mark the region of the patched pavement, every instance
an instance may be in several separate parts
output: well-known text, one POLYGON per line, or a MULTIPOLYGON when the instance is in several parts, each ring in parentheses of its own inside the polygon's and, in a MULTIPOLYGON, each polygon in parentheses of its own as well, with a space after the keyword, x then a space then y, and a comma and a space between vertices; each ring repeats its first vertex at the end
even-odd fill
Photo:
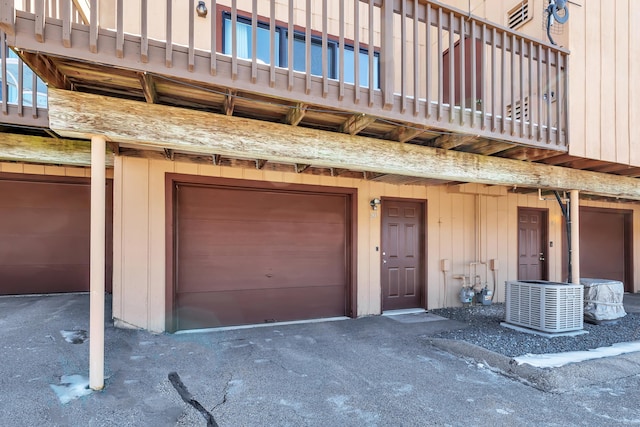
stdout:
MULTIPOLYGON (((0 328, 2 335, 0 354, 0 425, 142 426, 207 425, 199 412, 184 403, 168 379, 169 372, 176 372, 191 393, 214 417, 220 426, 305 426, 522 425, 617 425, 640 424, 639 389, 640 355, 636 353, 607 359, 611 370, 625 375, 604 375, 605 367, 580 364, 580 372, 572 376, 589 380, 572 384, 558 376, 546 381, 565 381, 552 393, 520 376, 508 377, 499 372, 503 367, 482 352, 468 354, 434 345, 429 336, 446 329, 462 327, 455 322, 417 316, 395 319, 378 315, 361 319, 192 334, 153 334, 142 331, 114 329, 108 321, 106 332, 106 389, 62 403, 54 388, 73 381, 73 375, 88 376, 88 341, 82 331, 88 330, 89 295, 65 295, 57 296, 0 298, 0 328)), ((543 372, 560 372, 555 368, 543 372)))

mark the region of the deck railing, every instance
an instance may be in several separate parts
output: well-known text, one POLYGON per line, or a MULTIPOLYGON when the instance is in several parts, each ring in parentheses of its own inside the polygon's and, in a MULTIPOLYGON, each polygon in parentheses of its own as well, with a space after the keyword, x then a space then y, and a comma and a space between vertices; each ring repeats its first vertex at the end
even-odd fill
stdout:
MULTIPOLYGON (((68 56, 89 60, 99 59, 83 52, 101 53, 100 62, 265 94, 309 104, 362 113, 389 120, 565 151, 568 144, 568 52, 564 50, 437 2, 425 0, 229 0, 185 1, 182 8, 173 0, 32 0, 15 2, 19 17, 33 19, 35 39, 44 44, 37 50, 46 51, 50 35, 59 36, 68 56), (44 31, 50 25, 59 27, 60 31, 44 31)), ((0 7, 0 25, 9 32, 15 31, 16 12, 11 3, 0 7)), ((65 56, 65 51, 55 46, 54 54, 65 56)))
POLYGON ((43 127, 48 127, 47 108, 47 89, 44 83, 7 45, 5 33, 0 30, 0 111, 0 123, 4 125, 43 127))

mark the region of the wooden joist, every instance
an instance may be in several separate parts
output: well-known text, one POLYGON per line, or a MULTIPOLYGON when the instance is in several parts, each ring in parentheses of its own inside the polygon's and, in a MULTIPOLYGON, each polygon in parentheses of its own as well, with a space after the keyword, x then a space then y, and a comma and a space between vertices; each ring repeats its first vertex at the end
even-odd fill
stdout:
POLYGON ((297 173, 301 173, 309 169, 310 165, 308 164, 300 164, 296 163, 295 166, 295 172, 297 173))
POLYGON ((375 117, 364 114, 354 114, 349 117, 340 127, 340 132, 347 133, 351 135, 355 135, 359 133, 376 120, 375 117))
POLYGON ((385 135, 385 139, 387 139, 404 143, 413 139, 419 135, 425 132, 426 129, 422 128, 415 127, 397 126, 393 130, 389 132, 385 135))
POLYGON ((293 126, 297 126, 304 117, 306 113, 307 105, 302 103, 298 103, 293 107, 290 108, 287 114, 285 119, 285 123, 293 126))
POLYGON ((637 179, 606 174, 428 147, 409 144, 397 144, 378 139, 355 136, 275 123, 100 96, 83 93, 50 89, 49 94, 50 128, 65 137, 89 138, 93 135, 102 134, 109 140, 141 147, 170 149, 203 154, 260 159, 281 163, 311 164, 327 168, 337 168, 441 180, 563 190, 576 190, 588 193, 640 200, 640 186, 637 179))
POLYGON ((154 105, 157 101, 157 94, 155 82, 152 75, 145 73, 139 73, 139 77, 140 83, 146 102, 154 105))
POLYGON ((223 107, 224 113, 228 116, 234 115, 233 114, 233 113, 235 106, 235 102, 237 94, 237 91, 231 89, 227 89, 223 107))

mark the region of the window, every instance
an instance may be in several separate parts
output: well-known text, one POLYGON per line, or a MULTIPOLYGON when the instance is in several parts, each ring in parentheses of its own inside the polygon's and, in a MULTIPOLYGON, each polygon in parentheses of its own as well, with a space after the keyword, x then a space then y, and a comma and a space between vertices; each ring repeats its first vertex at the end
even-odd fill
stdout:
MULTIPOLYGON (((250 19, 238 17, 236 27, 237 54, 238 58, 251 59, 253 55, 252 36, 252 28, 250 19)), ((256 56, 258 63, 270 64, 270 31, 268 23, 259 22, 257 26, 256 42, 257 46, 256 56)), ((288 30, 284 27, 275 27, 275 65, 284 68, 288 67, 288 30)), ((306 48, 305 33, 295 32, 293 36, 293 70, 301 72, 306 72, 306 48)), ((329 78, 338 79, 339 61, 339 44, 334 39, 327 42, 328 74, 329 78)), ((322 75, 322 42, 320 37, 311 37, 311 74, 318 76, 322 75)), ((344 45, 344 62, 345 82, 354 84, 354 46, 344 45)), ((230 13, 223 12, 223 54, 232 54, 232 26, 230 13)), ((369 61, 367 49, 360 49, 359 56, 359 80, 362 87, 369 87, 369 61)), ((379 89, 379 55, 376 51, 374 55, 374 87, 379 89)))
MULTIPOLYGON (((7 58, 4 59, 6 68, 7 102, 10 104, 17 104, 19 87, 18 81, 19 75, 19 67, 22 66, 23 80, 22 97, 23 95, 22 105, 28 107, 32 107, 33 79, 33 71, 26 65, 22 63, 14 52, 9 50, 7 58)), ((38 108, 47 108, 47 88, 43 81, 37 76, 36 83, 36 102, 38 108)), ((4 61, 3 60, 0 54, 0 61, 4 61)), ((0 101, 2 96, 0 91, 0 101)))

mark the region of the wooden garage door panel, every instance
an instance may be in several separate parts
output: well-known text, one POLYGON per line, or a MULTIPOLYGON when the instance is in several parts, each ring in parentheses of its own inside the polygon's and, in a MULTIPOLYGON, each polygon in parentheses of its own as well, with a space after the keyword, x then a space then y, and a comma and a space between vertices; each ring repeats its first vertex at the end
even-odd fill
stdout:
POLYGON ((625 218, 623 213, 581 210, 580 215, 580 262, 581 276, 614 280, 625 282, 625 218))
MULTIPOLYGON (((87 291, 89 286, 90 210, 90 190, 89 181, 85 179, 59 178, 65 182, 49 182, 50 177, 33 176, 33 180, 0 179, 0 294, 20 294, 87 291)), ((108 181, 107 192, 107 235, 106 290, 111 291, 112 215, 112 184, 108 181)))
POLYGON ((178 329, 189 329, 230 325, 249 324, 338 316, 343 316, 345 311, 344 302, 344 285, 309 288, 277 289, 242 291, 229 291, 179 294, 177 301, 177 307, 178 329))
POLYGON ((63 292, 83 292, 88 290, 87 285, 89 281, 89 271, 86 265, 82 264, 54 264, 30 265, 26 269, 24 265, 6 265, 0 265, 0 278, 2 278, 2 286, 0 290, 2 294, 39 294, 63 292))
POLYGON ((262 192, 254 190, 191 186, 178 187, 176 279, 176 305, 180 328, 208 326, 260 322, 270 319, 297 319, 345 315, 346 284, 347 196, 341 195, 306 193, 262 192), (234 307, 219 303, 233 297, 234 307), (273 307, 264 308, 265 300, 273 300, 273 307), (198 313, 216 312, 215 319, 198 313), (191 317, 191 313, 198 318, 203 317, 209 320, 203 323, 191 317), (220 310, 229 310, 231 314, 219 316, 220 310), (210 323, 219 318, 226 319, 221 323, 210 323))

